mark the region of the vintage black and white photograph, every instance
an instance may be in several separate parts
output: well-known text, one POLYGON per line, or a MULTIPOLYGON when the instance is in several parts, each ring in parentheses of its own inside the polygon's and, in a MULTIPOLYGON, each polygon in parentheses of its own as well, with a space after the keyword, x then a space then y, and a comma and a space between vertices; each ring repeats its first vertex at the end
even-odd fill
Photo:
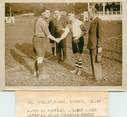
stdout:
POLYGON ((31 86, 38 87, 57 86, 74 86, 72 87, 81 86, 122 86, 122 41, 123 5, 121 0, 108 1, 100 0, 98 2, 94 1, 82 2, 43 2, 33 2, 24 2, 20 3, 12 2, 6 2, 5 5, 5 85, 14 87, 21 86, 31 86))

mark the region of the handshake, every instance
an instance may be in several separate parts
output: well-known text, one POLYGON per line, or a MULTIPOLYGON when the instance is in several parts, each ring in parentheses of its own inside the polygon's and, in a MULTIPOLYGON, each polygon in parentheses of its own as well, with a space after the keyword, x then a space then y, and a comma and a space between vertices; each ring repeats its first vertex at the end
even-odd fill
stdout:
POLYGON ((54 38, 56 39, 52 39, 57 43, 58 43, 63 39, 59 38, 54 38))

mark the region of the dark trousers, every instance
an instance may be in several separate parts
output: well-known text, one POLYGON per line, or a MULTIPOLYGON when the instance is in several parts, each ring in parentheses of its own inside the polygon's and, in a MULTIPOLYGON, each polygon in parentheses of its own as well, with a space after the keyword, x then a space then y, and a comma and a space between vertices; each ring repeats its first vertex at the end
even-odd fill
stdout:
POLYGON ((62 40, 57 44, 56 45, 56 50, 58 58, 60 61, 64 61, 66 58, 66 40, 62 40))
POLYGON ((79 38, 79 42, 77 43, 76 44, 72 38, 72 49, 74 54, 77 53, 78 53, 82 54, 83 52, 84 44, 84 40, 83 36, 79 38))
POLYGON ((101 63, 97 63, 96 60, 96 50, 92 49, 89 49, 90 53, 91 64, 93 76, 95 80, 101 80, 102 78, 102 67, 101 63))

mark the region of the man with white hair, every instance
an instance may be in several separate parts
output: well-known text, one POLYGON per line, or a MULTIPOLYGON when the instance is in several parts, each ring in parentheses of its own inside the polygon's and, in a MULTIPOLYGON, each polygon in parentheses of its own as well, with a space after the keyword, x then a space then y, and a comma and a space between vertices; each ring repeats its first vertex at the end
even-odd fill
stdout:
MULTIPOLYGON (((68 33, 69 32, 65 33, 65 30, 67 26, 68 22, 66 18, 62 16, 61 17, 61 12, 59 10, 55 10, 54 13, 54 18, 50 21, 49 26, 50 33, 55 37, 59 42, 59 43, 56 43, 56 49, 58 60, 58 62, 64 62, 64 61, 66 58, 66 37, 68 33), (60 37, 64 39, 65 40, 61 40, 59 41, 59 39, 56 38, 61 38, 60 37)), ((50 41, 50 42, 54 43, 51 41, 50 41)))

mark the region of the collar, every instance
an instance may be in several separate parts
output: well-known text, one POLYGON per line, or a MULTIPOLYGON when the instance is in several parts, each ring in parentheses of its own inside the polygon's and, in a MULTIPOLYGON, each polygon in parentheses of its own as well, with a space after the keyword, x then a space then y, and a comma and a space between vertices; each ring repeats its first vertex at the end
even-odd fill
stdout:
POLYGON ((72 23, 75 23, 77 20, 75 17, 72 21, 72 23))
POLYGON ((42 15, 41 18, 47 22, 49 22, 48 18, 47 18, 42 15))

